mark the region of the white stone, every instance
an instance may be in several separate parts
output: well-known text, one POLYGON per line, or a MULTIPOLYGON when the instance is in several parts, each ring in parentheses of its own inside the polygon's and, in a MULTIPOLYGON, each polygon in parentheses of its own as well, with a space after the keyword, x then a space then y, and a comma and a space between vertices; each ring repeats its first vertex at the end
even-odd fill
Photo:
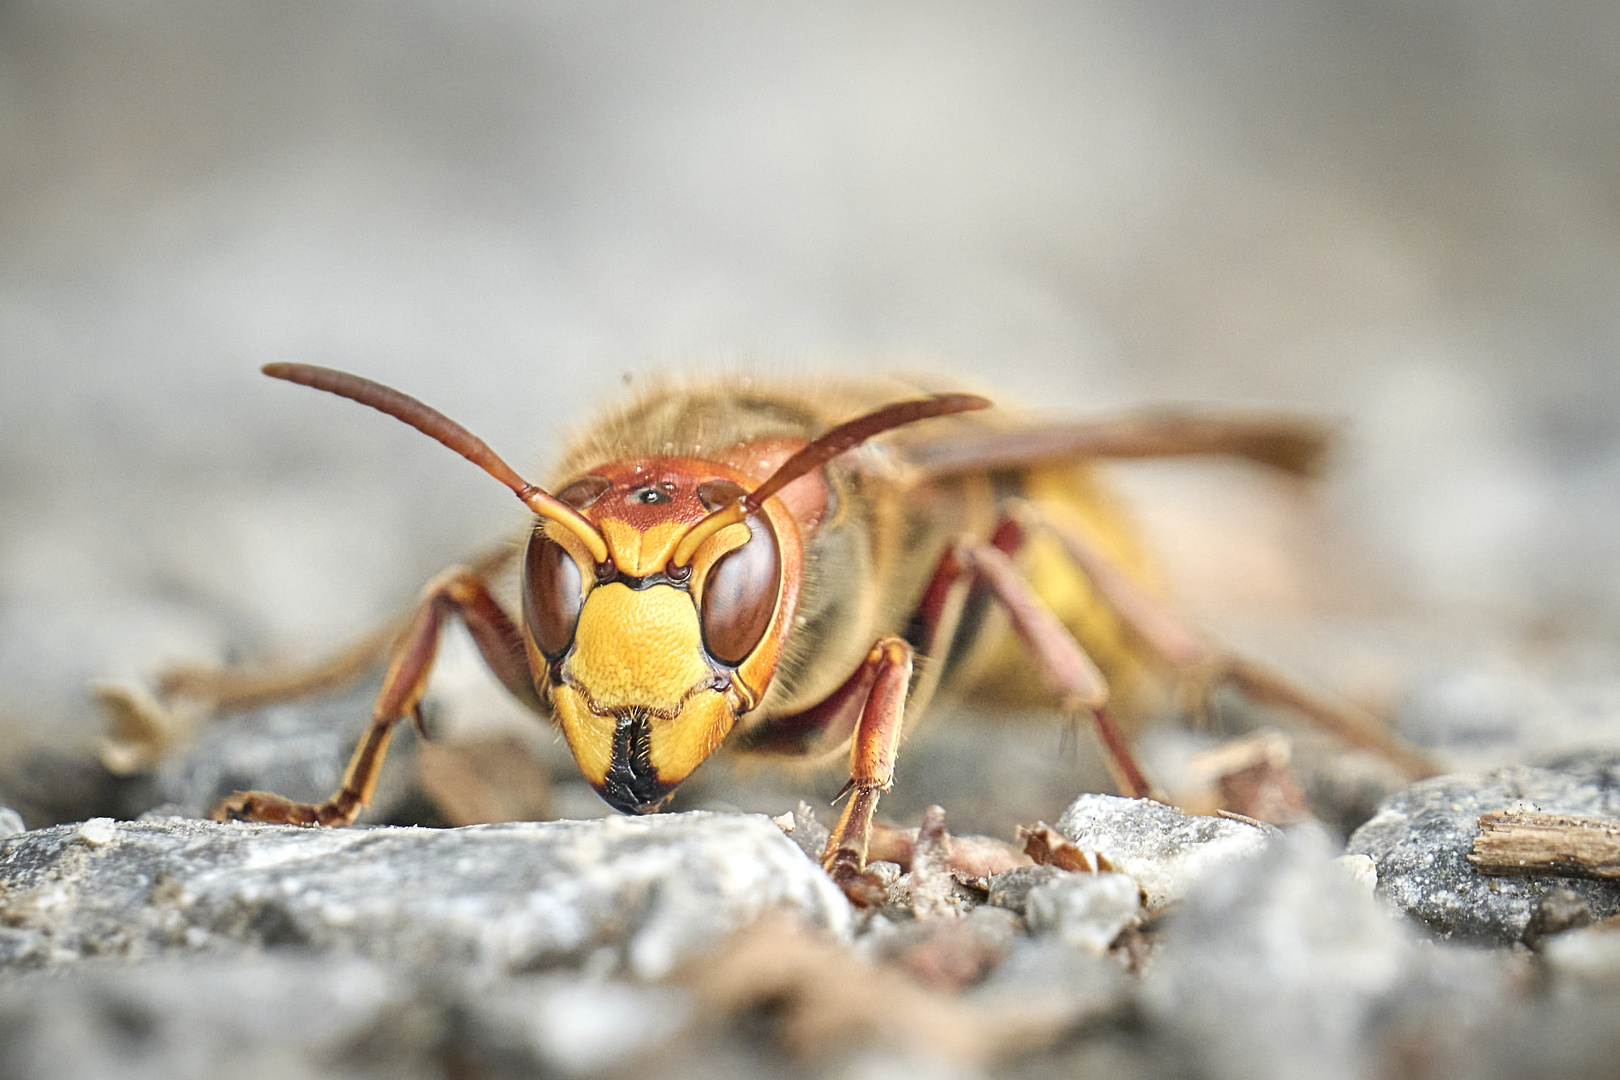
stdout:
POLYGON ((1083 851, 1105 856, 1114 869, 1131 877, 1141 886, 1147 910, 1154 911, 1184 899, 1195 881, 1214 868, 1238 860, 1252 858, 1264 852, 1279 832, 1273 828, 1233 818, 1193 815, 1151 800, 1090 794, 1079 797, 1063 814, 1055 827, 1083 851))
POLYGON ((203 930, 214 953, 285 945, 406 962, 432 961, 487 976, 570 966, 606 947, 618 958, 614 970, 654 981, 767 911, 784 910, 847 940, 853 915, 842 891, 765 816, 692 813, 580 822, 525 822, 442 830, 414 828, 314 829, 170 819, 147 822, 98 822, 41 830, 10 840, 0 852, 0 912, 9 928, 0 939, 0 966, 120 951, 125 943, 159 954, 203 930), (106 846, 96 859, 69 859, 68 848, 81 842, 106 846))
POLYGON ((1365 890, 1368 895, 1373 895, 1376 890, 1378 879, 1376 862, 1369 856, 1364 854, 1351 854, 1342 856, 1335 860, 1335 864, 1354 882, 1365 890))
POLYGON ((112 818, 99 817, 87 820, 79 825, 75 837, 77 842, 94 847, 104 846, 114 841, 119 834, 112 818))
POLYGON ((1066 874, 1031 890, 1026 901, 1025 917, 1033 933, 1052 934, 1065 943, 1099 954, 1106 953, 1121 931, 1140 922, 1143 914, 1140 889, 1135 881, 1124 873, 1066 874))

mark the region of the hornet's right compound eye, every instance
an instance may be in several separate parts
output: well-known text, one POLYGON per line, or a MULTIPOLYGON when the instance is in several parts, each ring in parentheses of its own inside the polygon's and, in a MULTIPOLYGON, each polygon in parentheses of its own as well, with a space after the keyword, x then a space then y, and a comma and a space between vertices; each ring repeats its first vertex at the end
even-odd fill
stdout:
POLYGON ((551 661, 561 657, 571 645, 583 602, 583 584, 578 564, 568 552, 537 529, 529 540, 523 572, 523 600, 525 621, 534 640, 543 654, 551 661))

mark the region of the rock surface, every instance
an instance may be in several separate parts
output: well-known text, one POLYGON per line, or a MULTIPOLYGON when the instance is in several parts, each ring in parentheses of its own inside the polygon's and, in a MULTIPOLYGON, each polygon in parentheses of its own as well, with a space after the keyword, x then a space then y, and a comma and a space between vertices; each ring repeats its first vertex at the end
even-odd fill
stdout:
POLYGON ((1125 928, 1139 924, 1143 917, 1141 892, 1137 882, 1125 874, 1115 873, 1086 874, 1059 872, 1063 875, 1032 889, 1026 897, 1025 917, 1031 931, 1037 935, 1049 934, 1069 945, 1103 955, 1125 928))
POLYGON ((1051 866, 1016 867, 992 876, 988 880, 987 903, 1013 911, 1021 915, 1025 914, 1029 895, 1036 888, 1053 881, 1066 872, 1051 866))
POLYGON ((1153 1017, 1203 1063, 1200 1075, 1216 1078, 1343 1078, 1388 1075, 1399 1058, 1410 1019, 1422 1011, 1424 1022, 1410 1025, 1424 1032, 1442 1031, 1463 1042, 1492 1006, 1502 1006, 1509 992, 1508 960, 1488 954, 1422 951, 1413 932, 1386 911, 1334 862, 1334 849, 1322 833, 1305 829, 1270 847, 1260 858, 1235 861, 1206 876, 1169 922, 1160 955, 1145 978, 1145 1000, 1153 1017))
POLYGON ((923 918, 899 905, 854 919, 840 892, 769 818, 701 813, 443 830, 389 828, 313 830, 167 819, 132 823, 98 819, 0 839, 0 1079, 252 1078, 581 1077, 682 1077, 817 1078, 929 1075, 1039 1080, 1056 1075, 1196 1076, 1212 1080, 1379 1076, 1596 1079, 1613 1071, 1612 1011, 1620 1001, 1620 949, 1609 926, 1550 934, 1540 952, 1430 945, 1353 874, 1325 830, 1307 824, 1284 834, 1225 819, 1191 819, 1155 804, 1085 796, 1074 805, 1080 839, 1141 873, 1180 901, 1150 913, 1140 907, 1138 882, 1122 874, 1027 868, 991 880, 992 903, 923 918), (784 910, 822 930, 787 929, 746 963, 737 943, 774 922, 757 916, 784 910), (722 967, 744 982, 734 1007, 716 1008, 701 980, 722 967), (965 1041, 996 1056, 950 1057, 965 1041), (1002 1036, 1010 1024, 1038 1041, 1002 1036))
POLYGON ((1613 1021, 1620 1012, 1620 927, 1612 923, 1561 934, 1544 942, 1541 967, 1533 969, 1541 991, 1493 1012, 1491 1029, 1482 1036, 1471 1071, 1458 1070, 1455 1075, 1473 1075, 1496 1080, 1604 1080, 1615 1075, 1615 1062, 1620 1060, 1620 1026, 1613 1021))
POLYGON ((132 966, 105 961, 85 963, 63 971, 11 972, 0 984, 0 1076, 33 1080, 104 1080, 115 1077, 148 1080, 202 1080, 224 1076, 302 1080, 325 1077, 359 1080, 424 1080, 445 1075, 435 1059, 448 1030, 448 1014, 424 992, 420 982, 366 961, 285 955, 244 958, 169 958, 132 966))
POLYGON ((1213 868, 1231 861, 1258 856, 1279 833, 1273 828, 1236 819, 1192 815, 1157 802, 1088 793, 1073 801, 1055 826, 1084 852, 1102 854, 1115 869, 1133 878, 1141 887, 1147 909, 1157 910, 1185 898, 1195 881, 1213 868))
POLYGON ((488 976, 585 963, 653 980, 767 909, 785 908, 844 937, 849 933, 850 907, 828 878, 764 817, 695 813, 587 822, 522 823, 448 830, 382 828, 322 830, 171 819, 119 824, 100 820, 23 834, 0 844, 0 965, 55 966, 93 956, 146 957, 169 953, 218 954, 287 946, 387 961, 465 969, 488 976))
POLYGON ((0 1077, 36 1080, 106 1080, 112 1076, 160 1080, 210 1080, 227 1075, 282 1080, 417 1080, 446 1076, 602 1075, 635 1060, 691 1022, 692 1005, 682 990, 609 979, 530 974, 500 981, 499 990, 354 958, 278 953, 247 957, 164 958, 135 966, 97 960, 61 970, 14 973, 0 985, 0 1077))
POLYGON ((1620 816, 1620 755, 1610 753, 1563 757, 1546 767, 1516 766, 1481 774, 1459 774, 1433 778, 1400 792, 1350 838, 1349 852, 1371 856, 1377 868, 1378 893, 1439 937, 1488 944, 1512 944, 1523 940, 1545 896, 1566 889, 1581 897, 1596 920, 1620 913, 1620 883, 1575 878, 1486 876, 1466 860, 1478 831, 1479 814, 1518 805, 1545 811, 1610 818, 1620 816))

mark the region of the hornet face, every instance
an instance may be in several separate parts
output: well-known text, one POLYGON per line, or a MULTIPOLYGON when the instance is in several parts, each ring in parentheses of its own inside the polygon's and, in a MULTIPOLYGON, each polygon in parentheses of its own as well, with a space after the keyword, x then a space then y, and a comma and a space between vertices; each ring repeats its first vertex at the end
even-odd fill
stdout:
POLYGON ((541 521, 528 542, 522 595, 532 671, 545 675, 556 718, 583 775, 612 807, 631 814, 657 811, 679 784, 720 746, 739 718, 757 705, 772 676, 796 595, 797 562, 800 542, 792 517, 769 506, 706 537, 682 566, 674 562, 675 549, 697 523, 742 494, 751 479, 717 463, 684 459, 645 459, 608 465, 558 491, 558 499, 579 511, 603 536, 610 558, 599 563, 571 531, 541 521))

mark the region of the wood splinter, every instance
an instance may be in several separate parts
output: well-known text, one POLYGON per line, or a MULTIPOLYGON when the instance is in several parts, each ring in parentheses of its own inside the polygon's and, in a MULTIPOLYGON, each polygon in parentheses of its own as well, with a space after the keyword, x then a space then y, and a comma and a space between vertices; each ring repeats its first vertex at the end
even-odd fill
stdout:
POLYGON ((1483 814, 1478 819, 1480 834, 1475 838, 1469 860, 1482 873, 1494 875, 1559 876, 1620 879, 1620 820, 1594 818, 1526 810, 1514 811, 1504 809, 1483 814))

